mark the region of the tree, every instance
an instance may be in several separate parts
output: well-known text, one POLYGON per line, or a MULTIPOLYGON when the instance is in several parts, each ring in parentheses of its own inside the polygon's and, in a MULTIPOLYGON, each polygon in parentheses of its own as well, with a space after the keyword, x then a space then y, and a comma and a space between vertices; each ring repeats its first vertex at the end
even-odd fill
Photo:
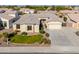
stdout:
POLYGON ((7 46, 8 44, 8 33, 6 32, 3 33, 4 37, 4 41, 7 42, 7 46))
POLYGON ((65 23, 67 21, 67 17, 65 17, 63 19, 65 23))
POLYGON ((16 10, 18 10, 16 11, 20 10, 20 7, 14 7, 11 9, 16 10))

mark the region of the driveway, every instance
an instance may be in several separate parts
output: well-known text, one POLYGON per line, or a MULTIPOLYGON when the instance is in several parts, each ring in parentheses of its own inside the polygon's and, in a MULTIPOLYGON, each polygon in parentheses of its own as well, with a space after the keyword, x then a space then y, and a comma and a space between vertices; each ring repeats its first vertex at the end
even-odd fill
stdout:
POLYGON ((64 28, 60 30, 46 30, 50 35, 50 37, 49 37, 51 40, 51 46, 79 46, 79 36, 78 36, 74 33, 78 30, 71 28, 64 28))

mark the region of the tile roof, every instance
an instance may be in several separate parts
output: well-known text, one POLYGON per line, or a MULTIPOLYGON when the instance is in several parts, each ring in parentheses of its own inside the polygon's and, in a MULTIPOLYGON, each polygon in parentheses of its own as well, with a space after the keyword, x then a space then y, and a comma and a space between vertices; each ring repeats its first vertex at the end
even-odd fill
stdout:
POLYGON ((77 10, 61 10, 58 12, 63 13, 70 14, 79 13, 79 11, 77 10))
POLYGON ((47 13, 34 14, 26 14, 22 16, 20 16, 22 17, 13 24, 39 24, 39 18, 48 18, 46 21, 46 22, 55 21, 53 22, 57 21, 61 22, 61 19, 60 21, 59 17, 52 13, 46 12, 47 13))
POLYGON ((14 18, 14 17, 4 14, 0 14, 0 17, 6 19, 6 20, 10 20, 14 18))
POLYGON ((68 14, 68 15, 70 18, 71 19, 76 22, 79 22, 79 14, 68 14))
POLYGON ((38 19, 35 15, 36 14, 26 14, 22 16, 20 16, 22 17, 13 24, 39 24, 39 20, 38 19))

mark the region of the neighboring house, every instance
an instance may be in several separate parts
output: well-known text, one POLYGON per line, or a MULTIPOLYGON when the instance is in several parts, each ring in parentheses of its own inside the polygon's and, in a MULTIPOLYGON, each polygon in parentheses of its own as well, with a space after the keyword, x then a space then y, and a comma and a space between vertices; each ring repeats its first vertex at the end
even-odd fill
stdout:
POLYGON ((22 32, 33 33, 38 33, 39 31, 39 26, 40 22, 37 17, 33 14, 26 14, 24 15, 18 20, 13 24, 13 28, 14 30, 18 30, 22 32))
POLYGON ((2 22, 4 28, 7 29, 11 28, 14 21, 15 22, 19 17, 17 13, 18 12, 11 11, 10 12, 6 12, 2 14, 0 14, 0 18, 2 22))
POLYGON ((50 30, 57 29, 61 29, 62 27, 62 23, 61 19, 57 16, 56 16, 54 11, 46 11, 41 13, 38 15, 38 18, 41 20, 46 20, 45 23, 47 27, 47 29, 52 29, 50 30))
POLYGON ((0 10, 0 13, 4 13, 6 11, 4 10, 0 10))
POLYGON ((36 11, 33 9, 21 8, 23 9, 20 9, 21 12, 29 14, 32 14, 36 11))
POLYGON ((19 18, 18 11, 13 10, 9 10, 4 13, 6 14, 13 17, 19 18))
POLYGON ((40 11, 41 10, 37 11, 38 14, 43 13, 47 13, 45 12, 50 13, 56 14, 57 11, 48 10, 47 12, 47 10, 45 11, 42 10, 40 11))
POLYGON ((73 23, 71 23, 71 27, 74 28, 79 29, 79 14, 68 14, 67 17, 68 15, 68 19, 71 19, 69 20, 73 23))
POLYGON ((75 12, 75 14, 79 13, 79 11, 77 10, 60 10, 59 13, 66 14, 74 14, 75 12))

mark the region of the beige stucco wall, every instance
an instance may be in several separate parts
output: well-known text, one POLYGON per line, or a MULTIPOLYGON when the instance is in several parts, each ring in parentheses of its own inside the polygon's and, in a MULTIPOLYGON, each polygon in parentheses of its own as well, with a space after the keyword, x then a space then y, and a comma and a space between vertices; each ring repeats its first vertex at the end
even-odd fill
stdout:
POLYGON ((16 24, 13 24, 13 30, 16 30, 16 24))
POLYGON ((79 22, 75 23, 74 22, 72 27, 76 29, 79 29, 79 22))
POLYGON ((39 32, 39 25, 35 25, 35 32, 39 32))
POLYGON ((9 20, 2 18, 1 19, 2 22, 5 21, 7 22, 7 27, 6 25, 5 29, 9 29, 10 27, 9 20))
POLYGON ((20 25, 20 29, 16 29, 16 24, 13 24, 13 30, 20 30, 22 32, 29 32, 27 33, 39 32, 39 25, 32 25, 32 30, 27 31, 29 30, 27 30, 27 25, 23 24, 20 25))

